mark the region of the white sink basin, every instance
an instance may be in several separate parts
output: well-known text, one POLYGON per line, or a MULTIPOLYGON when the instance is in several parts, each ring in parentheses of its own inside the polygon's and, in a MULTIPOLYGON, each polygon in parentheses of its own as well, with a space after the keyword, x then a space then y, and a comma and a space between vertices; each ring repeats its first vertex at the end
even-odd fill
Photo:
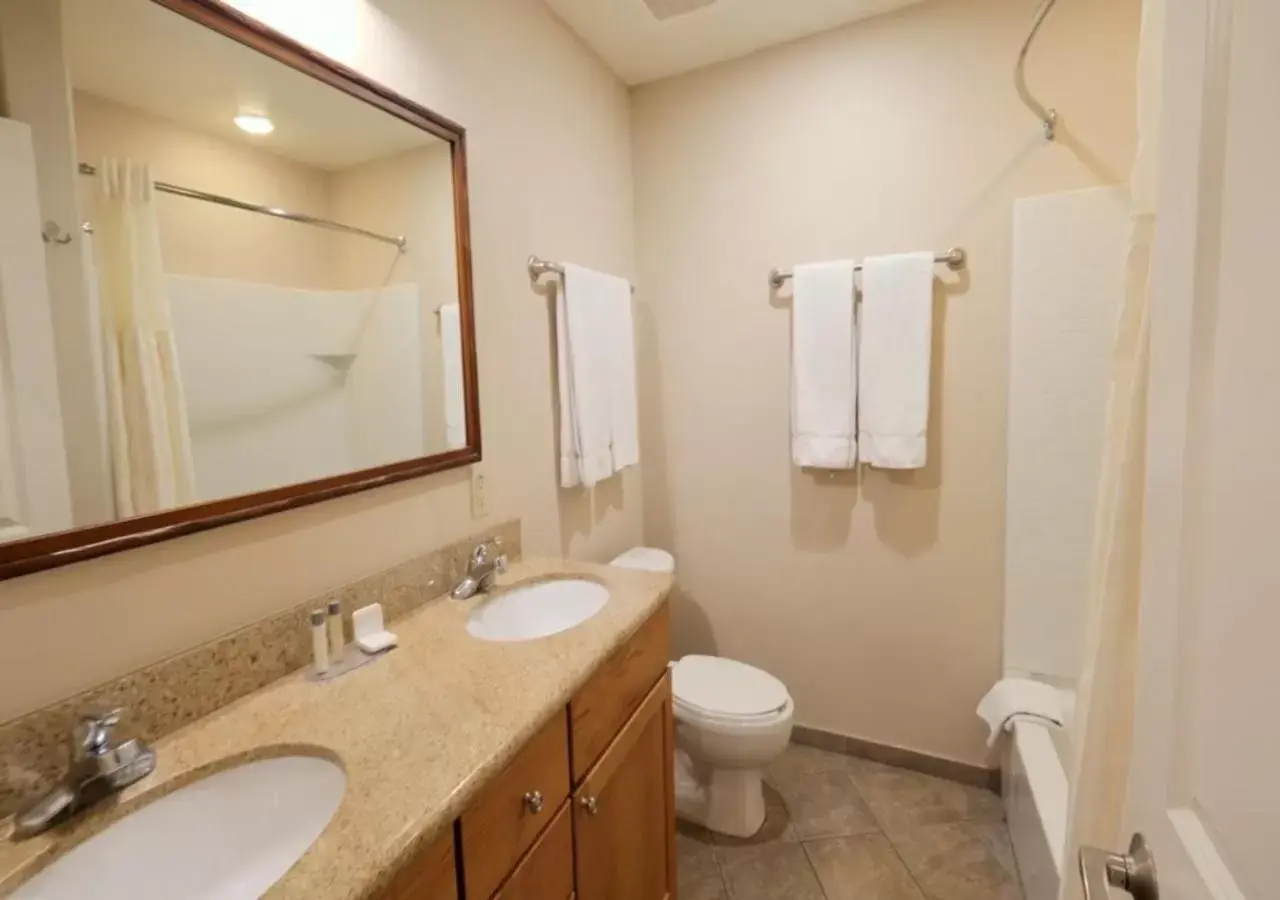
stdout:
POLYGON ((561 633, 591 618, 603 608, 609 597, 608 589, 598 583, 582 579, 559 579, 537 583, 508 591, 484 603, 472 612, 467 625, 467 633, 482 640, 496 642, 515 642, 533 640, 561 633))
POLYGON ((209 776, 143 807, 77 847, 22 886, 13 894, 14 900, 62 900, 80 897, 107 900, 254 900, 280 879, 316 840, 338 808, 346 787, 346 774, 335 763, 316 757, 290 756, 249 763, 209 776))

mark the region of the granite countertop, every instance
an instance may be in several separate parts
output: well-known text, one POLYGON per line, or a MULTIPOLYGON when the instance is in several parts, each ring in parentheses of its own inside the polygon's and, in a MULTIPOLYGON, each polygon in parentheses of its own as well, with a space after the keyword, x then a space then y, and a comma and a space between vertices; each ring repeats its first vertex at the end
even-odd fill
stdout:
POLYGON ((316 900, 353 900, 375 896, 403 865, 448 828, 481 786, 497 773, 616 648, 635 632, 669 594, 672 576, 583 563, 526 558, 500 579, 498 590, 567 573, 598 581, 610 588, 610 600, 594 618, 557 636, 521 643, 486 643, 470 637, 464 629, 469 612, 486 597, 459 603, 443 597, 393 625, 400 646, 379 660, 331 682, 313 683, 300 670, 156 742, 159 762, 154 774, 109 803, 46 835, 20 842, 0 841, 0 895, 8 894, 53 858, 140 806, 199 778, 244 761, 294 753, 320 755, 341 763, 348 777, 346 792, 333 820, 309 850, 265 897, 316 900))

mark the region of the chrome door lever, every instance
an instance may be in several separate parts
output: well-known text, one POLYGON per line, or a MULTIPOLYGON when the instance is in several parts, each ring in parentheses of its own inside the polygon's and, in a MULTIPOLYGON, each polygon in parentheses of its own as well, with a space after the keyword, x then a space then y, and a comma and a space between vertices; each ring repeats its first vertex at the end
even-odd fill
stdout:
POLYGON ((1084 891, 1085 900, 1107 900, 1110 886, 1126 891, 1135 900, 1159 900, 1158 881, 1155 861, 1143 835, 1138 833, 1133 836, 1128 855, 1118 855, 1093 847, 1081 847, 1079 854, 1079 865, 1084 891))

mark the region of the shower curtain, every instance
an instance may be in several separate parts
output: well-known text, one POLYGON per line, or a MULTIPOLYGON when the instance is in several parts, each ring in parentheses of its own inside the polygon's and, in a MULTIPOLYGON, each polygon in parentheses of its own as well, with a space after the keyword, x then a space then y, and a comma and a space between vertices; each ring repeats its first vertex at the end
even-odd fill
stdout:
POLYGON ((99 165, 93 208, 95 260, 104 337, 103 358, 109 445, 117 517, 146 514, 194 502, 196 498, 190 435, 169 303, 162 270, 154 184, 148 165, 108 159, 99 165))
POLYGON ((1144 0, 1138 76, 1139 145, 1130 182, 1132 218, 1126 292, 1114 343, 1107 437, 1098 496, 1093 564, 1087 612, 1086 648, 1074 731, 1066 867, 1060 896, 1065 900, 1083 895, 1075 860, 1081 844, 1117 850, 1128 845, 1127 836, 1122 834, 1132 743, 1144 505, 1149 336, 1149 262, 1157 218, 1158 157, 1165 0, 1144 0))

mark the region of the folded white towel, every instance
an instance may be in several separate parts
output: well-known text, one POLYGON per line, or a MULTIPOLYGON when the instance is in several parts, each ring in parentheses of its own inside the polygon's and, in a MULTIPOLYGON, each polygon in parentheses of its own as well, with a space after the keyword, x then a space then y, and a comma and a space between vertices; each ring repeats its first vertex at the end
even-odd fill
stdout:
POLYGON ((636 419, 635 358, 629 283, 625 280, 573 265, 565 265, 564 289, 557 296, 557 355, 561 421, 561 486, 592 486, 622 468, 639 461, 636 419))
POLYGON ((1010 678, 998 681, 977 706, 977 713, 991 729, 987 747, 992 747, 1002 732, 1010 729, 1015 721, 1033 719, 1062 728, 1066 720, 1066 710, 1062 694, 1059 690, 1050 685, 1028 679, 1010 678))
POLYGON ((857 396, 858 362, 854 269, 852 260, 796 266, 793 282, 792 367, 792 458, 796 466, 823 469, 850 469, 856 466, 858 456, 857 425, 857 396))
POLYGON ((933 253, 923 252, 866 259, 863 269, 863 300, 860 324, 858 426, 861 461, 882 469, 923 469, 927 460, 927 432, 932 348, 932 316, 933 253))
POLYGON ((459 303, 450 303, 440 306, 440 337, 442 348, 443 382, 446 448, 450 450, 465 447, 467 442, 461 332, 459 303))

